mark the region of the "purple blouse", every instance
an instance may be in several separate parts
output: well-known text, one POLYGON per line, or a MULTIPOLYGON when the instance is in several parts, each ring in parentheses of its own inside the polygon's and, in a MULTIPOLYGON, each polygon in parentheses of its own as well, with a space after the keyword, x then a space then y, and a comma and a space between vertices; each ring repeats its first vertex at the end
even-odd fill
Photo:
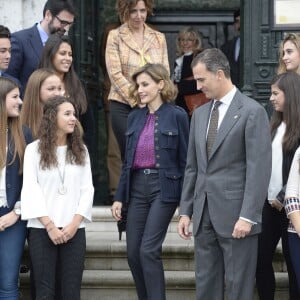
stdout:
POLYGON ((145 125, 139 137, 135 153, 134 161, 133 165, 133 169, 150 168, 154 168, 155 166, 155 159, 154 140, 154 136, 155 118, 156 118, 155 114, 151 114, 149 113, 147 117, 145 125))

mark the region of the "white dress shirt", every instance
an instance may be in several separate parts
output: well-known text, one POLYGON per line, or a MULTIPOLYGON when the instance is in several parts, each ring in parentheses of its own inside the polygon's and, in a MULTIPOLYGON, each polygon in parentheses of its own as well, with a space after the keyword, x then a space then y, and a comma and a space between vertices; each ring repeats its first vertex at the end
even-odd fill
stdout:
MULTIPOLYGON (((219 107, 218 108, 219 115, 218 124, 218 130, 220 126, 229 107, 235 94, 237 90, 238 89, 234 86, 232 90, 229 92, 223 97, 218 100, 214 100, 212 108, 210 114, 209 122, 208 125, 210 122, 211 114, 215 103, 216 101, 220 101, 221 103, 219 107)), ((207 128, 206 137, 207 137, 209 125, 207 128)))
POLYGON ((273 201, 281 190, 283 186, 282 173, 282 164, 283 160, 282 145, 283 137, 285 133, 286 127, 286 125, 283 121, 278 128, 272 142, 272 168, 269 186, 268 189, 268 201, 271 202, 273 201))

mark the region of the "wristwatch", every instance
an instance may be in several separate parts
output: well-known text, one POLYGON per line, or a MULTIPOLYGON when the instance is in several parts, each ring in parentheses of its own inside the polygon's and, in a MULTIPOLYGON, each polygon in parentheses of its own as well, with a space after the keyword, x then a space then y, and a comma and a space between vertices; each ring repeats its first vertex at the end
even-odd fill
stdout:
POLYGON ((15 206, 13 210, 16 215, 19 216, 21 215, 21 209, 18 205, 16 208, 15 206))

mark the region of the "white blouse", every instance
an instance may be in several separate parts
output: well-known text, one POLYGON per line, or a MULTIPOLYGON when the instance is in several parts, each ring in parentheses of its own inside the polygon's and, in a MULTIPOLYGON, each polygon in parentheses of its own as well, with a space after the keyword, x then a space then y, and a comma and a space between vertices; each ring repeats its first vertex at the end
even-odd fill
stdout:
POLYGON ((7 203, 6 188, 6 166, 1 170, 0 177, 0 208, 3 207, 7 207, 7 203))
MULTIPOLYGON (((0 177, 0 208, 3 207, 8 207, 7 201, 6 188, 6 166, 3 166, 5 167, 1 170, 0 177)), ((7 146, 6 148, 6 154, 7 152, 7 146)))
MULTIPOLYGON (((300 211, 300 204, 299 200, 300 190, 300 164, 299 166, 300 160, 300 148, 299 146, 294 155, 293 161, 291 166, 287 184, 285 196, 285 208, 288 218, 291 213, 292 213, 296 211, 300 211)), ((290 221, 290 223, 288 229, 289 232, 296 232, 293 226, 290 221)))
POLYGON ((23 220, 28 220, 27 227, 44 228, 38 219, 39 217, 48 216, 54 223, 58 227, 63 227, 71 222, 75 214, 85 217, 79 227, 84 227, 85 221, 91 221, 92 207, 94 190, 92 180, 90 161, 87 149, 86 150, 86 161, 84 165, 80 165, 65 163, 67 146, 61 146, 57 147, 57 152, 58 166, 43 170, 40 166, 40 155, 38 152, 38 146, 39 140, 27 145, 25 152, 24 160, 23 183, 21 194, 21 216, 23 220), (62 185, 61 178, 63 174, 64 165, 65 167, 64 185, 66 188, 66 194, 59 193, 59 189, 62 185))
POLYGON ((282 173, 282 164, 283 160, 282 145, 283 137, 285 133, 286 127, 286 123, 282 122, 279 127, 278 127, 274 138, 272 142, 272 168, 270 181, 268 191, 268 199, 270 202, 275 199, 278 194, 281 190, 283 186, 282 173))

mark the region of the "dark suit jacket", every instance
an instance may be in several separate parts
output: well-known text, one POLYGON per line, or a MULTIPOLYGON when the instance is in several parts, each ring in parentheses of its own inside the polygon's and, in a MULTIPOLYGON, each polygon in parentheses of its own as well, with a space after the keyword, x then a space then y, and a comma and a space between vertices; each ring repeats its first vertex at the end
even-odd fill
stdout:
MULTIPOLYGON (((22 175, 19 174, 19 170, 20 164, 18 157, 17 156, 13 164, 10 164, 6 166, 6 190, 8 206, 7 211, 6 213, 10 211, 14 208, 15 203, 19 200, 20 200, 20 195, 22 186, 23 178, 22 180, 22 175)), ((23 127, 23 130, 26 143, 27 144, 32 142, 32 137, 30 129, 27 127, 23 127)), ((7 162, 10 162, 12 160, 13 156, 14 147, 13 143, 9 143, 8 145, 7 158, 7 162)), ((10 132, 8 132, 8 140, 10 140, 10 132)), ((6 209, 2 209, 3 212, 6 209)))
POLYGON ((16 32, 12 34, 11 41, 12 47, 11 58, 9 66, 6 72, 10 75, 19 79, 24 90, 28 80, 28 79, 32 72, 38 68, 38 66, 43 48, 43 46, 36 24, 33 27, 16 32))
POLYGON ((264 107, 237 90, 218 130, 217 136, 209 157, 207 157, 206 140, 207 129, 212 103, 208 103, 196 109, 192 117, 187 161, 180 207, 180 215, 193 216, 193 231, 195 235, 200 225, 205 202, 207 202, 210 218, 215 231, 221 236, 231 238, 235 224, 241 216, 256 223, 251 230, 252 235, 260 232, 261 228, 262 209, 267 192, 271 171, 271 141, 268 118, 264 107))
POLYGON ((240 54, 237 61, 235 61, 235 49, 236 41, 238 37, 236 37, 224 44, 221 48, 222 51, 226 56, 229 62, 231 71, 231 79, 234 85, 235 83, 236 87, 240 88, 240 54))
MULTIPOLYGON (((188 117, 185 111, 181 108, 172 104, 165 103, 156 111, 155 144, 155 158, 156 164, 155 168, 159 169, 159 175, 161 195, 162 202, 179 202, 186 160, 188 140, 189 124, 188 117)), ((129 115, 128 120, 126 150, 122 171, 118 188, 115 197, 115 201, 119 201, 124 203, 129 201, 130 193, 130 182, 133 164, 135 155, 135 151, 141 131, 144 127, 148 112, 148 107, 140 109, 135 109, 129 115)))

